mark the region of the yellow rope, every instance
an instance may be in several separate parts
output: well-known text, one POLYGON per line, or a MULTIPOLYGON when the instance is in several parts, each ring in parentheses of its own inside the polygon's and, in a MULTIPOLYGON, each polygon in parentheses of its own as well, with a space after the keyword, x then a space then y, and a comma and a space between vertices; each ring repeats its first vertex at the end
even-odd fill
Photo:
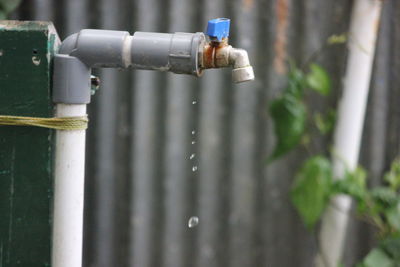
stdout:
POLYGON ((20 116, 16 116, 0 115, 0 125, 28 126, 34 126, 47 128, 59 130, 82 130, 87 129, 88 121, 87 115, 80 117, 70 117, 50 118, 30 117, 20 116))

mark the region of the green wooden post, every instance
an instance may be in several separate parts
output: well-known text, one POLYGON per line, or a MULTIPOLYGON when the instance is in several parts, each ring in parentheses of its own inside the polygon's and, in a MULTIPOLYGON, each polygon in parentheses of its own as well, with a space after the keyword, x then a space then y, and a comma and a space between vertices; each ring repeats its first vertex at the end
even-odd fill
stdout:
MULTIPOLYGON (((0 126, 0 267, 19 266, 34 267, 50 266, 51 258, 52 205, 53 185, 53 168, 52 164, 54 131, 42 128, 19 126, 0 126)), ((0 115, 13 115, 43 117, 53 117, 53 105, 51 99, 51 59, 59 40, 52 24, 47 22, 0 21, 0 115)))

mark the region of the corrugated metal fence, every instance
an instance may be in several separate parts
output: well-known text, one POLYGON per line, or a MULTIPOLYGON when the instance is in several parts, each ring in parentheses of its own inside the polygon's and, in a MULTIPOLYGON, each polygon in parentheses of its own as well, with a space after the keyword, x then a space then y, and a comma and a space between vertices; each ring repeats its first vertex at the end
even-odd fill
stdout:
MULTIPOLYGON (((135 31, 186 32, 203 31, 208 19, 216 17, 228 17, 232 18, 231 44, 248 50, 258 79, 252 83, 237 85, 231 83, 229 70, 207 71, 202 79, 155 72, 106 70, 101 71, 102 87, 90 106, 91 125, 88 135, 85 234, 85 266, 184 267, 239 267, 254 266, 275 267, 310 266, 317 247, 314 238, 305 230, 288 200, 288 192, 295 171, 303 159, 303 151, 298 151, 267 167, 265 160, 274 143, 270 119, 267 113, 267 104, 285 85, 284 73, 287 60, 303 61, 332 34, 347 32, 352 1, 347 0, 110 0, 26 0, 12 18, 53 20, 61 38, 87 27, 135 31), (200 221, 198 227, 188 228, 187 223, 190 216, 198 216, 200 221)), ((400 150, 400 75, 400 1, 384 1, 384 11, 363 143, 362 162, 370 171, 372 184, 379 183, 379 177, 400 150)), ((338 46, 327 50, 319 60, 333 75, 336 92, 329 100, 307 99, 315 111, 336 106, 346 55, 346 47, 338 46)), ((349 265, 366 252, 371 244, 372 234, 365 226, 352 222, 350 230, 346 260, 349 265)), ((316 152, 329 144, 329 138, 312 140, 316 152)))

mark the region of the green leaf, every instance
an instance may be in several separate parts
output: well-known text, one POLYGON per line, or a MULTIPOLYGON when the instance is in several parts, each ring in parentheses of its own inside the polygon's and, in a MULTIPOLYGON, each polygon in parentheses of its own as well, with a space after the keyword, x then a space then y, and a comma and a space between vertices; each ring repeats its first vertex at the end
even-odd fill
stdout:
POLYGON ((324 115, 320 113, 316 113, 314 116, 315 125, 321 134, 325 135, 331 132, 334 128, 334 127, 336 120, 336 114, 335 110, 332 109, 328 111, 329 112, 325 115, 324 115))
POLYGON ((366 188, 366 170, 359 166, 354 171, 350 172, 351 171, 346 171, 344 179, 336 180, 334 183, 334 192, 337 193, 345 194, 349 195, 357 200, 362 200, 367 193, 366 188))
MULTIPOLYGON (((400 204, 396 204, 398 205, 394 207, 387 210, 385 213, 388 222, 392 227, 398 231, 400 231, 400 204)), ((399 252, 400 254, 400 251, 399 252)))
POLYGON ((315 91, 325 96, 329 95, 331 88, 331 82, 328 74, 325 69, 318 65, 314 63, 310 65, 310 72, 307 74, 306 79, 308 86, 315 91))
POLYGON ((400 263, 400 237, 390 237, 381 241, 380 246, 396 263, 400 263))
POLYGON ((387 187, 376 187, 370 190, 370 192, 372 197, 374 201, 378 204, 384 209, 395 207, 399 201, 398 196, 394 191, 387 187))
POLYGON ((316 156, 307 160, 297 175, 291 193, 291 200, 307 228, 311 230, 314 226, 321 216, 328 202, 330 194, 332 182, 332 170, 330 161, 321 156, 316 156))
POLYGON ((300 99, 303 95, 304 89, 306 86, 305 76, 303 72, 293 64, 291 64, 291 69, 288 75, 288 85, 284 92, 285 95, 290 95, 296 98, 296 99, 300 99))
POLYGON ((0 20, 3 20, 7 19, 7 15, 4 11, 0 10, 0 20))
POLYGON ((20 5, 21 1, 22 0, 0 0, 0 12, 4 13, 2 14, 7 14, 12 12, 13 11, 20 5))
POLYGON ((331 45, 338 44, 342 44, 346 42, 347 40, 347 34, 345 33, 343 33, 339 35, 331 35, 327 40, 327 44, 331 45))
POLYGON ((384 179, 390 186, 392 190, 396 191, 397 190, 400 188, 400 159, 397 159, 392 162, 390 171, 389 172, 385 174, 384 179))
POLYGON ((381 249, 377 248, 375 248, 367 255, 363 262, 363 266, 366 267, 393 267, 395 266, 395 262, 381 249))
POLYGON ((346 174, 346 178, 353 182, 356 185, 361 188, 365 189, 366 187, 366 183, 367 173, 365 169, 363 167, 359 166, 352 172, 349 172, 349 170, 346 174))
POLYGON ((285 95, 280 98, 273 101, 270 106, 270 113, 272 117, 274 124, 274 129, 275 135, 277 139, 277 143, 271 156, 269 160, 273 160, 281 156, 289 151, 299 144, 303 135, 305 130, 306 114, 306 109, 303 103, 294 97, 289 95, 285 95))

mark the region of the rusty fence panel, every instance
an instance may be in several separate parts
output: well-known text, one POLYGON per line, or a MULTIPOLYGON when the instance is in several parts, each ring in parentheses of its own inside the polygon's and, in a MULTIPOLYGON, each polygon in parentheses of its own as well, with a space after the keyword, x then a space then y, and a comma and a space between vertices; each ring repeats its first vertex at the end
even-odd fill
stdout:
MULTIPOLYGON (((316 248, 315 239, 302 225, 288 199, 288 194, 295 170, 302 163, 304 151, 296 151, 267 167, 265 160, 274 143, 271 121, 267 112, 267 103, 284 88, 288 60, 304 61, 332 34, 347 32, 352 1, 342 0, 125 0, 33 0, 24 2, 11 18, 29 20, 53 20, 62 38, 83 28, 94 28, 167 32, 186 31, 203 31, 209 18, 228 17, 232 19, 231 44, 248 50, 258 79, 252 84, 235 85, 231 83, 229 70, 207 71, 201 79, 154 72, 106 70, 101 71, 102 86, 90 106, 90 128, 88 132, 84 264, 89 267, 123 266, 142 267, 215 267, 258 266, 311 267, 316 248), (190 216, 199 216, 199 226, 192 228, 187 227, 190 216)), ((372 184, 378 184, 383 173, 393 158, 399 154, 400 134, 399 75, 400 53, 400 3, 396 1, 385 1, 362 149, 361 161, 370 171, 372 184)), ((337 46, 326 51, 318 60, 332 73, 335 91, 331 98, 322 101, 311 96, 307 100, 314 110, 321 110, 328 106, 335 107, 340 96, 341 77, 344 69, 346 50, 344 46, 337 46)), ((349 266, 367 252, 373 241, 373 235, 366 225, 351 221, 346 262, 349 266)), ((317 152, 330 143, 328 137, 312 141, 317 152)))

